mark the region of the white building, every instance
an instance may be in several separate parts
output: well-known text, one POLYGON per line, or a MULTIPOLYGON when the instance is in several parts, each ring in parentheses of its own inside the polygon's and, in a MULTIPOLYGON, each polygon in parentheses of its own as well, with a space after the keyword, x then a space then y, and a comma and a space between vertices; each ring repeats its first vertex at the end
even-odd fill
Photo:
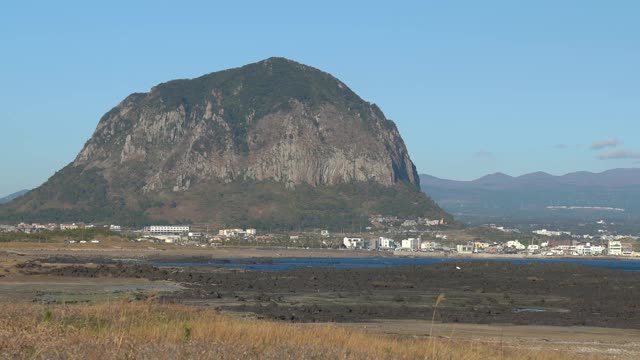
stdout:
POLYGON ((74 223, 70 224, 60 224, 60 230, 71 230, 78 229, 78 225, 74 223))
POLYGON ((433 226, 442 225, 444 224, 444 220, 443 219, 439 220, 433 220, 425 219, 424 222, 425 225, 428 226, 433 226))
POLYGON ((362 238, 354 238, 344 237, 343 242, 344 246, 348 249, 362 249, 364 246, 364 242, 362 238))
POLYGON ((535 230, 531 232, 538 235, 546 236, 550 236, 548 237, 555 236, 559 236, 566 235, 571 236, 571 232, 563 231, 551 231, 546 229, 543 229, 539 230, 535 230))
POLYGON ((421 243, 420 247, 422 251, 428 251, 433 250, 439 247, 441 247, 441 244, 437 242, 433 241, 425 241, 421 243))
POLYGON ((514 248, 518 250, 523 250, 527 247, 526 246, 522 244, 517 240, 513 240, 509 241, 506 241, 508 242, 504 245, 508 248, 514 248))
POLYGON ((607 250, 607 254, 611 256, 621 256, 623 252, 622 249, 622 245, 620 241, 618 240, 609 240, 608 243, 607 250))
POLYGON ((257 230, 252 228, 248 229, 245 230, 245 231, 247 235, 254 236, 257 234, 257 230))
POLYGON ((396 248, 395 240, 388 238, 384 237, 380 237, 379 240, 380 248, 383 249, 392 249, 396 248))
POLYGON ((148 226, 143 228, 143 233, 154 234, 181 234, 185 233, 185 234, 190 232, 190 226, 186 225, 169 226, 161 225, 154 225, 152 226, 148 226))
POLYGON ((16 227, 11 225, 0 225, 0 232, 14 232, 16 231, 16 227))
POLYGON ((472 253, 474 248, 474 246, 470 244, 460 244, 456 245, 456 251, 459 253, 472 253))
MULTIPOLYGON (((589 246, 589 251, 590 255, 601 255, 604 253, 605 249, 602 245, 593 245, 589 246)), ((589 245, 588 243, 587 245, 589 245)))
POLYGON ((244 235, 247 233, 242 229, 221 229, 218 234, 222 236, 229 237, 244 235))
POLYGON ((414 250, 418 250, 420 247, 420 239, 416 238, 410 238, 406 239, 403 239, 401 242, 402 248, 406 248, 414 250))

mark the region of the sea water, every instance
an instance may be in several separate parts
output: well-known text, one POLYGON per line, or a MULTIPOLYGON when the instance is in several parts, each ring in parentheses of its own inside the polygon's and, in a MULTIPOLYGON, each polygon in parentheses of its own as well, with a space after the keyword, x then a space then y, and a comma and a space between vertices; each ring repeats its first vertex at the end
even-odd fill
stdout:
POLYGON ((539 258, 476 258, 446 257, 441 258, 429 257, 419 257, 415 258, 405 257, 341 257, 339 258, 296 258, 216 259, 200 262, 154 262, 154 266, 198 267, 202 266, 236 268, 257 271, 284 271, 299 268, 338 268, 342 269, 349 268, 355 269, 360 268, 380 268, 392 266, 404 266, 413 265, 417 266, 438 264, 449 262, 472 261, 490 261, 509 262, 515 264, 528 264, 532 263, 547 264, 567 264, 582 265, 610 269, 630 271, 640 271, 640 261, 636 260, 580 258, 563 258, 559 259, 539 258))

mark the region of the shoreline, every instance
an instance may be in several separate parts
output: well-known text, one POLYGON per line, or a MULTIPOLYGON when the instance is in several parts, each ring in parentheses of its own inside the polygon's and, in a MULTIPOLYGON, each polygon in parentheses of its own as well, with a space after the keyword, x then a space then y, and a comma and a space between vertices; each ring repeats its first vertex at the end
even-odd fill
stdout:
POLYGON ((60 244, 45 244, 19 243, 0 244, 0 253, 33 257, 68 255, 89 256, 111 256, 116 257, 125 255, 132 259, 143 259, 149 257, 175 258, 188 257, 205 257, 213 259, 283 258, 438 258, 500 260, 511 259, 534 260, 582 260, 597 261, 601 260, 634 261, 640 261, 640 257, 616 256, 552 256, 517 254, 481 254, 429 252, 412 252, 330 249, 308 248, 290 248, 247 246, 226 246, 199 248, 195 247, 181 247, 173 245, 151 246, 144 247, 140 246, 129 247, 121 246, 67 246, 60 244))

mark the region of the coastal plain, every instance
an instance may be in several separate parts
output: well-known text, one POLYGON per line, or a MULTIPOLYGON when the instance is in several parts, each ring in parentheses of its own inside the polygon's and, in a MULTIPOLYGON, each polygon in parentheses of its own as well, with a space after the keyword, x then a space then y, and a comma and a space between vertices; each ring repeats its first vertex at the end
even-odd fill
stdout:
POLYGON ((29 246, 9 251, 10 245, 4 244, 0 257, 0 303, 18 302, 68 306, 116 301, 143 301, 152 295, 157 303, 187 305, 237 317, 311 326, 329 323, 373 333, 415 338, 438 338, 562 352, 569 354, 583 353, 603 358, 632 359, 640 356, 640 309, 638 305, 640 273, 566 264, 516 264, 488 260, 464 261, 460 259, 430 266, 396 266, 381 268, 300 268, 284 271, 252 271, 240 268, 198 265, 213 259, 229 263, 270 263, 284 257, 324 258, 390 256, 366 251, 248 248, 189 249, 156 247, 110 248, 106 246, 73 250, 59 246, 29 246), (195 266, 153 266, 163 263, 195 264, 195 266), (435 306, 438 297, 445 298, 435 306))

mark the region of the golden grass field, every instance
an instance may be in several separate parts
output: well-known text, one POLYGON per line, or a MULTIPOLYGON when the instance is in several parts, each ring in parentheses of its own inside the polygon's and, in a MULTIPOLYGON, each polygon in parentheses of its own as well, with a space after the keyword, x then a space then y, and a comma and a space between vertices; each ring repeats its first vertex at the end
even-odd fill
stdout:
POLYGON ((259 320, 245 319, 219 314, 215 310, 177 305, 159 305, 152 300, 144 302, 121 301, 89 305, 46 305, 26 303, 4 304, 0 307, 0 358, 59 359, 296 359, 548 359, 583 359, 585 355, 575 356, 554 352, 508 349, 498 344, 465 343, 439 339, 432 341, 424 338, 402 337, 377 334, 330 324, 318 325, 285 324, 259 320))

